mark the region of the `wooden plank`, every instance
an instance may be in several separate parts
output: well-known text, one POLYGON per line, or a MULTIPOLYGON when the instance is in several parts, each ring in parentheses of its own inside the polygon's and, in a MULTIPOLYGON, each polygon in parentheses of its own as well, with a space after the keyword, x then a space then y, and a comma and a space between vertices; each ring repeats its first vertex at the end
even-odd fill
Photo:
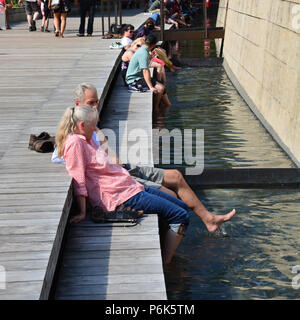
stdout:
POLYGON ((95 283, 102 284, 104 285, 108 283, 115 284, 122 284, 126 283, 127 284, 143 282, 144 283, 158 282, 162 280, 162 273, 156 274, 149 274, 146 278, 144 274, 133 274, 124 276, 123 274, 109 275, 101 275, 79 276, 75 276, 71 278, 67 278, 60 281, 65 285, 74 285, 76 286, 84 284, 88 285, 92 285, 95 283))
POLYGON ((156 257, 160 257, 161 253, 156 249, 151 248, 153 249, 139 249, 131 250, 127 249, 120 250, 116 250, 101 252, 94 250, 83 252, 79 252, 65 251, 64 254, 64 261, 70 260, 89 259, 96 259, 100 257, 105 258, 116 257, 120 258, 133 257, 149 257, 147 256, 156 257))
MULTIPOLYGON (((106 294, 135 293, 150 293, 161 292, 165 289, 161 281, 156 282, 152 282, 152 284, 150 287, 148 282, 142 282, 131 284, 122 283, 118 284, 111 284, 107 287, 104 285, 82 285, 78 286, 72 285, 66 285, 64 289, 68 289, 70 295, 85 295, 106 294)), ((61 289, 58 289, 58 296, 61 292, 61 289)))
POLYGON ((61 271, 60 276, 64 278, 69 277, 83 275, 109 275, 126 275, 139 274, 143 275, 154 274, 162 274, 162 268, 161 264, 153 264, 149 265, 149 264, 136 265, 118 266, 119 265, 109 267, 105 266, 104 267, 95 265, 88 268, 81 268, 74 266, 75 267, 66 268, 62 267, 61 271))
POLYGON ((115 294, 106 294, 88 295, 72 296, 68 296, 62 295, 58 298, 61 300, 164 300, 166 299, 166 295, 165 290, 163 292, 147 293, 127 293, 123 294, 119 293, 115 294))

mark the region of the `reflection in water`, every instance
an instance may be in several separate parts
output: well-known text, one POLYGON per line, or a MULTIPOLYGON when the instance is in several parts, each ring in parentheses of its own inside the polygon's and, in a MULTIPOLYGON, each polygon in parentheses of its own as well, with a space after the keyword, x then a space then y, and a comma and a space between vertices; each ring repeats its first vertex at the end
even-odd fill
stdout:
POLYGON ((213 68, 183 68, 173 73, 168 73, 167 91, 172 105, 167 114, 161 111, 154 117, 154 126, 160 128, 164 126, 168 129, 178 128, 185 129, 189 128, 196 129, 204 129, 205 141, 205 167, 216 168, 257 167, 264 168, 279 167, 295 167, 287 156, 267 132, 239 95, 231 83, 222 67, 213 68))
MULTIPOLYGON (((300 247, 300 204, 300 191, 296 189, 217 189, 197 191, 198 195, 208 209, 214 213, 226 213, 232 208, 236 208, 238 213, 231 222, 226 224, 222 233, 210 235, 201 221, 196 215, 192 216, 188 234, 181 243, 173 261, 165 270, 168 299, 299 299, 299 290, 292 289, 292 278, 296 275, 291 272, 293 266, 300 265, 300 257, 297 249, 300 247)), ((214 68, 183 68, 175 73, 168 73, 168 93, 173 106, 166 112, 157 113, 157 127, 165 127, 170 130, 174 128, 205 129, 205 168, 236 168, 247 167, 266 168, 295 167, 289 158, 269 135, 238 94, 227 77, 222 67, 214 68)), ((189 44, 182 51, 193 53, 189 44)))

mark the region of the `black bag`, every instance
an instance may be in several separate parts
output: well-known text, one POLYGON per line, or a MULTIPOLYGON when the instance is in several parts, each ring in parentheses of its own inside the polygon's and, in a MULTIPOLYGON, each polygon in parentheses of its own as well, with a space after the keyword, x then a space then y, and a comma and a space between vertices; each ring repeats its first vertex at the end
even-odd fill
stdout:
POLYGON ((120 25, 118 24, 111 24, 110 29, 110 33, 116 34, 120 34, 122 33, 122 29, 127 25, 125 24, 120 25))

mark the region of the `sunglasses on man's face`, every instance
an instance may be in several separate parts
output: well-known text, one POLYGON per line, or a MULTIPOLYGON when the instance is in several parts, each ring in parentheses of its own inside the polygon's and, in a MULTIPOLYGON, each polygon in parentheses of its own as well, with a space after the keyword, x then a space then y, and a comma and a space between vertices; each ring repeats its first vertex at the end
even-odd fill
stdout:
POLYGON ((136 44, 136 47, 141 47, 141 45, 140 44, 136 44))

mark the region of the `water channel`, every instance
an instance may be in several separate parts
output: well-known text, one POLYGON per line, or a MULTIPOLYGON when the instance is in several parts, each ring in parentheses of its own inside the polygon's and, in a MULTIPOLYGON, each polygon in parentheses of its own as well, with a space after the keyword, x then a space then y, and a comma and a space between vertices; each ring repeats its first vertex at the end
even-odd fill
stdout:
MULTIPOLYGON (((300 246, 300 190, 296 189, 278 188, 276 189, 228 189, 196 190, 197 194, 209 210, 215 214, 226 213, 235 207, 238 213, 231 222, 227 223, 221 232, 212 235, 207 232, 204 225, 196 215, 192 215, 188 234, 181 243, 172 262, 165 270, 165 275, 168 299, 297 299, 300 295, 300 289, 295 288, 296 273, 292 273, 293 268, 300 274, 300 256, 297 250, 300 246)), ((172 104, 170 109, 161 111, 154 116, 154 127, 170 129, 204 129, 204 168, 291 168, 295 165, 272 138, 253 114, 233 86, 222 67, 185 67, 174 73, 168 73, 167 91, 172 104)), ((179 43, 181 57, 203 56, 203 49, 206 45, 204 56, 215 56, 214 42, 206 43, 192 41, 179 43)), ((184 165, 160 165, 165 168, 176 167, 181 169, 184 165)))

